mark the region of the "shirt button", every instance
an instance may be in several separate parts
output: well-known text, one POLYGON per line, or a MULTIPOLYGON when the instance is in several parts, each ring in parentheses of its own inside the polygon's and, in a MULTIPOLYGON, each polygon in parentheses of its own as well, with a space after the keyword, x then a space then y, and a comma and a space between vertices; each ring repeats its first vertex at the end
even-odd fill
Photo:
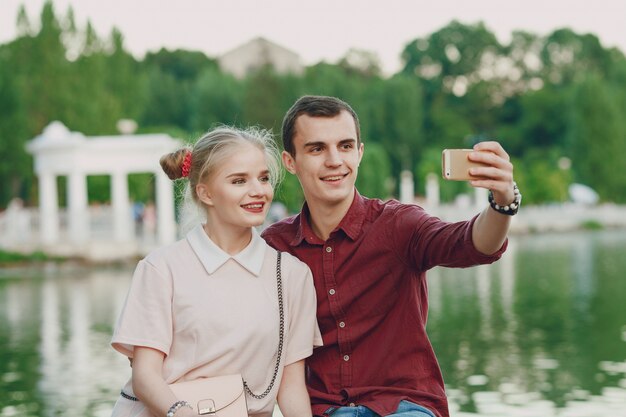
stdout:
POLYGON ((334 295, 336 293, 335 289, 330 289, 329 292, 330 295, 334 295))
POLYGON ((327 248, 326 246, 326 252, 330 253, 331 251, 332 253, 332 247, 328 246, 327 248))
POLYGON ((349 361, 350 357, 349 355, 344 355, 343 358, 344 361, 349 361))
POLYGON ((339 327, 344 328, 345 326, 345 322, 341 321, 340 323, 339 321, 339 327))

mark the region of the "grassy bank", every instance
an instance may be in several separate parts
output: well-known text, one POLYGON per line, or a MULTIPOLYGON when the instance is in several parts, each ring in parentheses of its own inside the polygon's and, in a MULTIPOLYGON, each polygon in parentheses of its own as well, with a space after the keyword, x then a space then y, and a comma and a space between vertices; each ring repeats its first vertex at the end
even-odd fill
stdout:
POLYGON ((54 257, 49 256, 40 251, 36 251, 31 253, 22 253, 0 250, 0 265, 14 264, 19 263, 39 262, 48 261, 59 261, 63 260, 62 258, 54 257))

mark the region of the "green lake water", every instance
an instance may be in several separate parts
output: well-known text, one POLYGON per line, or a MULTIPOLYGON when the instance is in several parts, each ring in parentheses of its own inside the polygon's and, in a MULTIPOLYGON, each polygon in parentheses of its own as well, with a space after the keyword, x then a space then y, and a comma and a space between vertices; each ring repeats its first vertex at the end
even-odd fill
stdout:
MULTIPOLYGON (((437 268, 429 273, 429 294, 430 306, 428 330, 443 372, 451 405, 452 416, 559 416, 568 417, 623 416, 626 411, 626 230, 519 236, 511 240, 509 249, 500 261, 492 265, 460 270, 437 268)), ((131 373, 127 361, 108 346, 111 332, 125 298, 134 265, 87 267, 75 264, 48 264, 29 267, 0 268, 0 416, 46 417, 51 416, 108 416, 121 387, 131 373)))

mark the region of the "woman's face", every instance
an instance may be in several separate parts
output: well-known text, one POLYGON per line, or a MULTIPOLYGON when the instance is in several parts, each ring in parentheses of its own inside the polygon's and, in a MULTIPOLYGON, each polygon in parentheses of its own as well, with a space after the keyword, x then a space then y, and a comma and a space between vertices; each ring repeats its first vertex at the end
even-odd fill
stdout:
POLYGON ((197 184, 196 190, 200 199, 207 207, 208 216, 211 223, 223 227, 251 227, 261 225, 264 221, 273 197, 273 188, 270 182, 270 176, 264 152, 252 144, 243 143, 236 146, 218 165, 206 183, 197 184))

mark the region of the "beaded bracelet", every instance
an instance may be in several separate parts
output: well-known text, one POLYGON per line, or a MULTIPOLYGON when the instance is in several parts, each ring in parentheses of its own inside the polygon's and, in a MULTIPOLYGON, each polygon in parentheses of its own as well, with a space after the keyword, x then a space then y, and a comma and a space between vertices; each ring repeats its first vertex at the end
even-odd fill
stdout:
POLYGON ((174 417, 174 415, 179 409, 183 407, 187 407, 193 410, 193 408, 188 402, 184 401, 177 401, 171 406, 166 414, 166 417, 174 417))
POLYGON ((492 191, 490 189, 488 196, 488 200, 491 208, 500 213, 511 216, 517 214, 521 202, 522 196, 518 188, 517 184, 513 181, 514 191, 514 201, 508 205, 502 206, 498 205, 495 201, 492 191))

